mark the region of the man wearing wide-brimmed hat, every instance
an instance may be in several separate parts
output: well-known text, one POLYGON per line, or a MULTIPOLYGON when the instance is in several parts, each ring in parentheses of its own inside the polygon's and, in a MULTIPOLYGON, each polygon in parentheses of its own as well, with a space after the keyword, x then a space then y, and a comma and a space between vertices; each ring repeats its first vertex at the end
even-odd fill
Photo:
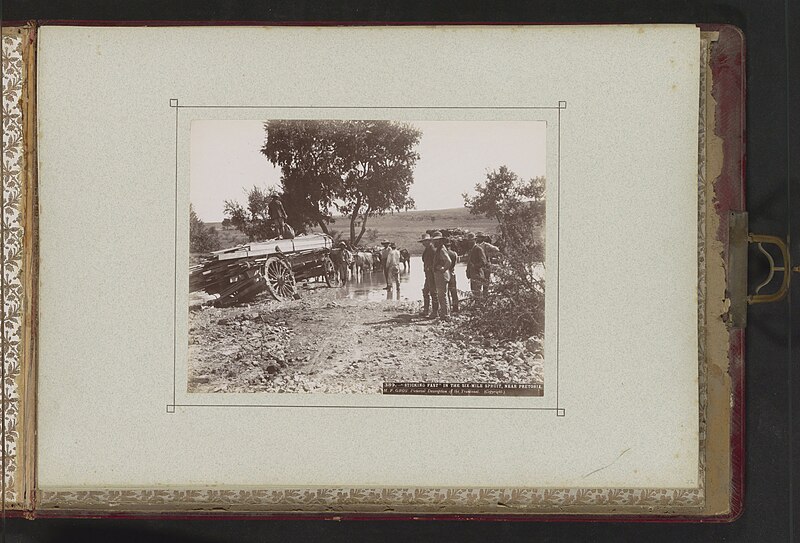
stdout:
POLYGON ((451 259, 450 274, 450 278, 448 284, 448 289, 450 308, 452 313, 459 313, 459 301, 456 275, 455 270, 455 266, 459 259, 459 255, 456 249, 456 240, 451 237, 451 238, 445 240, 445 246, 451 259))
POLYGON ((491 243, 491 237, 479 231, 476 235, 476 245, 483 249, 487 262, 487 264, 484 270, 484 275, 482 289, 482 293, 487 296, 488 290, 491 280, 492 267, 493 259, 499 256, 500 252, 499 248, 491 243))
POLYGON ((438 304, 438 316, 440 320, 449 320, 448 302, 447 298, 450 279, 450 269, 452 264, 452 260, 448 251, 444 244, 445 239, 441 232, 436 231, 431 236, 431 240, 436 249, 434 256, 433 269, 434 279, 438 304))
POLYGON ((476 237, 473 233, 469 233, 466 238, 468 247, 467 266, 466 274, 468 279, 470 279, 470 285, 473 295, 480 296, 486 283, 489 262, 482 247, 476 243, 476 237))
POLYGON ((341 282, 344 286, 348 281, 349 269, 353 261, 353 255, 349 249, 346 242, 340 241, 337 245, 338 258, 336 259, 337 269, 341 282))
POLYGON ((388 290, 389 282, 387 260, 388 256, 391 251, 391 243, 388 239, 384 239, 380 242, 382 247, 378 253, 379 255, 380 266, 384 273, 384 277, 387 283, 387 288, 388 290))
POLYGON ((435 254, 435 250, 431 242, 431 234, 425 233, 419 241, 424 247, 422 257, 425 279, 422 291, 423 297, 423 303, 422 316, 428 316, 432 314, 435 316, 438 312, 438 301, 436 294, 435 280, 433 274, 433 259, 435 254))
POLYGON ((400 288, 399 272, 400 258, 400 253, 395 247, 395 243, 390 243, 385 246, 385 254, 382 250, 382 260, 385 278, 387 283, 386 289, 390 294, 395 285, 399 295, 400 288))

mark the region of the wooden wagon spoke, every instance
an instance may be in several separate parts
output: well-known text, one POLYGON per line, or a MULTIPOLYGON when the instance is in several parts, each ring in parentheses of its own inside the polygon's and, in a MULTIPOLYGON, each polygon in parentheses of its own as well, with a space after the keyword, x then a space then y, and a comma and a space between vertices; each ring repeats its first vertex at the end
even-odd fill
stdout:
POLYGON ((277 300, 283 300, 293 298, 295 290, 294 276, 289 263, 282 258, 276 256, 268 258, 264 265, 265 274, 267 281, 267 288, 271 295, 277 300))

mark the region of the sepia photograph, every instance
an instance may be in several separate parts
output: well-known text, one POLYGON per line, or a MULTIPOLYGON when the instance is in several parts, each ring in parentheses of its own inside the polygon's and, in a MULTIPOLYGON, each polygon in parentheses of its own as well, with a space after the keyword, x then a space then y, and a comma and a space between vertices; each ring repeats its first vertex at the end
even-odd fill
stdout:
POLYGON ((190 132, 189 282, 188 392, 249 393, 253 392, 479 396, 544 396, 546 122, 540 121, 431 120, 427 121, 354 120, 194 120, 190 132))

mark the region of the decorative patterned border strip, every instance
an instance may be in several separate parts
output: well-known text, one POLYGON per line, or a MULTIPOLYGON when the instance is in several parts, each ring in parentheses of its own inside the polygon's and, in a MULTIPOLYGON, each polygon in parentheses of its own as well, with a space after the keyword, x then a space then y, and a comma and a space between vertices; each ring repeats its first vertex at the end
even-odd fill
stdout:
POLYGON ((386 511, 412 508, 416 511, 447 510, 482 512, 513 512, 520 513, 597 506, 633 506, 639 508, 666 507, 697 507, 698 489, 547 489, 451 488, 299 488, 295 489, 221 490, 204 489, 192 490, 155 490, 151 489, 94 491, 74 490, 46 491, 39 493, 43 507, 73 508, 94 510, 127 508, 144 509, 217 509, 221 508, 254 511, 290 510, 300 512, 355 511, 377 508, 386 511))
POLYGON ((24 315, 23 298, 23 224, 22 213, 23 205, 24 151, 23 134, 24 130, 22 98, 24 78, 23 36, 2 35, 2 48, 3 85, 2 90, 2 219, 2 298, 3 302, 2 319, 3 411, 3 434, 2 438, 4 477, 3 482, 4 502, 10 504, 19 501, 18 476, 18 457, 20 393, 19 379, 21 375, 22 327, 24 315))

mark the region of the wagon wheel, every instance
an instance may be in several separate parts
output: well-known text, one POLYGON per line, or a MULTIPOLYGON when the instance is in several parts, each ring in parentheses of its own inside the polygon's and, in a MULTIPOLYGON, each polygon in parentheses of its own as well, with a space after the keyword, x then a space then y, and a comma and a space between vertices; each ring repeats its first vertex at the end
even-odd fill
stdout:
POLYGON ((323 263, 323 267, 325 280, 328 287, 338 287, 343 286, 339 276, 338 271, 332 260, 329 256, 325 256, 323 263))
POLYGON ((296 292, 295 285, 295 278, 290 266, 285 260, 277 257, 271 257, 264 263, 263 274, 266 280, 267 289, 272 296, 277 300, 288 300, 293 298, 296 292))

